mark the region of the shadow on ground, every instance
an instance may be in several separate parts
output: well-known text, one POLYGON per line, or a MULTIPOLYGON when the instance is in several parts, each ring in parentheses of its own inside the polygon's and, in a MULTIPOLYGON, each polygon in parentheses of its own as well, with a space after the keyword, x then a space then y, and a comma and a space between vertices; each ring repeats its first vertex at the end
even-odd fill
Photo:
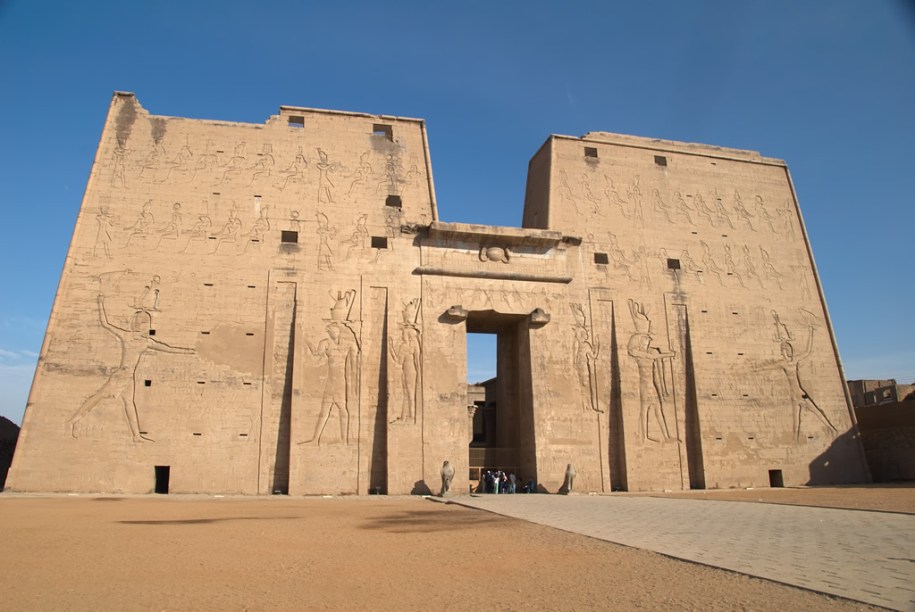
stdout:
POLYGON ((392 533, 413 533, 451 531, 478 528, 482 525, 487 525, 514 520, 487 513, 471 511, 457 512, 417 511, 406 511, 374 518, 361 525, 360 529, 375 530, 383 530, 392 533))

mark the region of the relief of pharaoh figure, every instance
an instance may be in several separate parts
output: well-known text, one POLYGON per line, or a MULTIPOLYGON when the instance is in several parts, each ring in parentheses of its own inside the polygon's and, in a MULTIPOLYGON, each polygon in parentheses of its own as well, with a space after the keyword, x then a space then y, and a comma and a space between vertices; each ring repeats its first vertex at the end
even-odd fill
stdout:
POLYGON ((640 399, 639 436, 641 440, 662 441, 648 434, 652 416, 662 440, 667 441, 671 439, 664 412, 664 403, 669 395, 667 376, 668 363, 675 357, 674 351, 664 351, 651 345, 653 338, 650 333, 650 323, 645 308, 637 302, 631 299, 627 301, 636 331, 628 342, 628 353, 636 360, 639 373, 639 391, 640 399))
POLYGON ((394 361, 401 366, 402 376, 402 402, 400 414, 390 419, 391 424, 398 421, 415 422, 416 418, 416 408, 419 404, 419 398, 421 371, 421 353, 422 347, 421 334, 417 322, 419 314, 420 298, 416 298, 405 305, 402 313, 403 321, 400 341, 396 344, 393 338, 389 340, 391 355, 394 361))
POLYGON ((136 401, 136 371, 142 357, 149 351, 183 354, 194 354, 194 349, 173 346, 149 337, 149 330, 151 322, 149 311, 137 310, 133 315, 129 329, 116 326, 109 321, 105 306, 105 296, 101 294, 98 297, 99 321, 103 328, 118 338, 121 346, 120 362, 103 385, 81 404, 80 408, 67 421, 73 437, 78 439, 80 421, 87 416, 105 399, 116 399, 120 401, 125 412, 134 442, 153 441, 141 432, 136 401))
POLYGON ((327 336, 315 346, 310 342, 306 341, 307 348, 313 356, 327 363, 326 375, 319 413, 312 437, 298 444, 319 445, 332 411, 337 411, 340 431, 340 441, 349 444, 350 416, 350 408, 357 405, 356 390, 358 383, 358 359, 360 352, 360 346, 355 333, 351 328, 348 319, 356 294, 355 289, 344 293, 338 293, 336 297, 331 294, 335 304, 331 310, 331 319, 325 329, 327 336))
POLYGON ((802 418, 805 413, 811 414, 818 418, 834 438, 838 433, 837 428, 833 425, 824 411, 817 404, 806 390, 802 381, 800 370, 802 362, 810 356, 813 347, 814 323, 815 317, 810 313, 806 313, 809 320, 807 327, 808 332, 806 345, 804 351, 800 352, 795 349, 795 339, 786 326, 782 322, 777 312, 771 311, 776 330, 772 340, 780 345, 781 360, 775 367, 779 368, 785 376, 795 410, 794 426, 797 442, 801 440, 801 433, 802 418))

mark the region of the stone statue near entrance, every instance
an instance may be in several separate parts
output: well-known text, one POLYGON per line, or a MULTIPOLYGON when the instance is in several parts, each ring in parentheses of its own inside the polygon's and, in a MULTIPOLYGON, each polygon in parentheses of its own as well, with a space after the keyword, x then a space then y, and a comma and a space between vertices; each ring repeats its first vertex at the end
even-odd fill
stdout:
POLYGON ((454 468, 447 459, 445 460, 441 469, 441 488, 439 496, 443 497, 450 491, 451 485, 455 472, 454 468))
POLYGON ((561 492, 567 495, 572 493, 573 489, 574 479, 576 475, 576 471, 571 463, 569 463, 565 471, 564 480, 561 490, 561 492))

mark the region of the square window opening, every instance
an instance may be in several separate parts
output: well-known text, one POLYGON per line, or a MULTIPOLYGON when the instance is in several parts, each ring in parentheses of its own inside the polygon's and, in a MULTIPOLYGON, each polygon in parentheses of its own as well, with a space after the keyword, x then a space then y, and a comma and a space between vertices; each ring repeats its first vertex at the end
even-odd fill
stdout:
POLYGON ((673 270, 677 270, 681 269, 681 265, 679 259, 669 258, 667 260, 667 268, 673 270))
POLYGON ((145 379, 147 380, 144 380, 144 386, 147 387, 151 387, 152 383, 153 382, 149 379, 145 379))
POLYGON ((298 232, 291 230, 281 230, 281 243, 298 243, 298 232))
POLYGON ((156 330, 154 329, 149 329, 148 334, 150 336, 155 336, 156 334, 156 330))
POLYGON ((402 208, 402 201, 401 196, 397 195, 388 195, 384 204, 389 207, 402 208))
POLYGON ((388 241, 386 236, 371 236, 371 248, 380 249, 388 249, 388 241))
POLYGON ((593 147, 584 147, 584 157, 592 159, 598 159, 598 152, 597 148, 593 147))
POLYGON ((594 264, 609 264, 609 257, 607 253, 596 252, 594 255, 594 264))
POLYGON ((372 136, 381 136, 393 142, 393 126, 388 124, 373 124, 373 129, 372 136))
POLYGON ((294 128, 304 128, 304 116, 288 116, 288 126, 294 128))
POLYGON ((665 156, 661 156, 655 155, 654 158, 655 164, 659 166, 665 167, 669 164, 667 164, 667 159, 665 156))

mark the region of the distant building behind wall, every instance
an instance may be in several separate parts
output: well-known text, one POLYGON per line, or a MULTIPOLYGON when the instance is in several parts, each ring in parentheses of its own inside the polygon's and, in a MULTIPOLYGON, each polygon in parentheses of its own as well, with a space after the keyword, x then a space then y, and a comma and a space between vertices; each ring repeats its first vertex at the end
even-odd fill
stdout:
POLYGON ((150 115, 130 93, 114 95, 73 233, 7 485, 18 491, 193 492, 259 494, 425 493, 437 489, 443 460, 457 467, 452 490, 467 490, 476 428, 468 407, 466 333, 491 333, 497 336, 496 409, 484 443, 498 450, 497 462, 548 491, 558 491, 569 463, 575 465, 577 490, 596 492, 861 482, 869 477, 824 301, 791 180, 784 162, 747 151, 594 132, 580 138, 551 135, 530 162, 521 229, 439 221, 424 121, 414 119, 283 106, 262 125, 150 115))

